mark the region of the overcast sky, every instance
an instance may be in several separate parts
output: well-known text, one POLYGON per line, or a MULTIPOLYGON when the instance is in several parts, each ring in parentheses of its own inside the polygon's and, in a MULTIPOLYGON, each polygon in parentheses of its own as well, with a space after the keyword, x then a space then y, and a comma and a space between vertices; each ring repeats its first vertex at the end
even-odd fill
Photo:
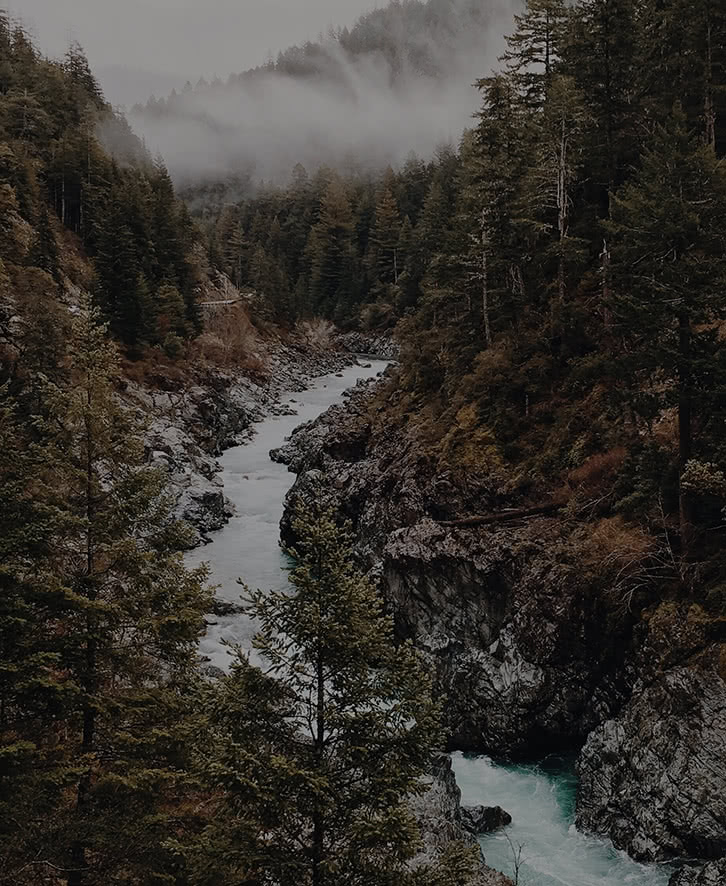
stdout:
POLYGON ((0 6, 8 5, 12 13, 22 18, 44 52, 52 56, 62 56, 71 40, 78 40, 83 46, 108 98, 113 104, 129 104, 146 99, 152 92, 160 96, 190 80, 218 75, 224 79, 230 72, 237 72, 264 62, 268 54, 316 36, 330 25, 349 25, 361 14, 379 5, 375 0, 4 0, 0 0, 0 6))

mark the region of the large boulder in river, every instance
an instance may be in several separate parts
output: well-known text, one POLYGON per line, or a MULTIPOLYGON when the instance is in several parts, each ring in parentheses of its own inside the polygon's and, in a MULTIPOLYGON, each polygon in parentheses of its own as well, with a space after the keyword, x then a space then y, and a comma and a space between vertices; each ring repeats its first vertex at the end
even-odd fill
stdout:
POLYGON ((580 828, 609 835, 617 847, 624 848, 637 859, 652 861, 675 857, 718 858, 726 854, 726 684, 716 672, 679 666, 663 674, 632 697, 619 716, 604 723, 590 735, 578 762, 579 779, 577 823, 580 828))
POLYGON ((474 806, 461 806, 461 813, 462 823, 467 830, 476 835, 488 834, 507 826, 512 822, 512 816, 499 806, 491 807, 486 807, 482 805, 474 806))

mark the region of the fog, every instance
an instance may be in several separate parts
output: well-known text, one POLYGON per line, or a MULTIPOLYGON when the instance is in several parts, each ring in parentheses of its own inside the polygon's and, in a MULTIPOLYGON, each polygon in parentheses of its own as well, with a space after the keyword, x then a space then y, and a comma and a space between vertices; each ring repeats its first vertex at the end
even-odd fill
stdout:
POLYGON ((269 53, 315 37, 330 26, 351 24, 357 16, 380 4, 372 0, 4 0, 0 4, 21 19, 36 39, 43 52, 53 57, 62 56, 71 41, 76 40, 83 46, 110 102, 115 105, 128 105, 145 100, 152 94, 160 96, 182 87, 187 79, 223 77, 263 63, 269 53))
POLYGON ((60 55, 74 38, 81 42, 110 102, 127 104, 179 91, 172 100, 143 111, 128 111, 129 121, 152 153, 160 153, 179 185, 246 174, 254 181, 287 181, 294 164, 301 162, 311 171, 322 165, 374 167, 399 164, 412 150, 426 158, 441 143, 457 142, 479 104, 473 80, 487 75, 496 64, 518 0, 401 0, 386 17, 380 11, 357 30, 353 49, 328 36, 311 54, 287 57, 314 66, 299 73, 294 64, 239 79, 233 74, 262 64, 293 44, 302 45, 333 25, 351 26, 362 13, 387 3, 365 0, 158 0, 13 0, 45 53, 60 55), (195 82, 202 75, 213 85, 182 91, 185 81, 195 82))
MULTIPOLYGON (((320 165, 374 167, 399 164, 412 150, 426 158, 442 143, 457 142, 479 104, 473 80, 488 75, 503 47, 503 33, 510 28, 512 11, 509 3, 492 0, 478 4, 475 23, 471 18, 471 0, 456 0, 456 27, 441 32, 427 28, 407 33, 408 16, 400 14, 400 31, 377 36, 371 27, 364 30, 373 47, 380 38, 387 48, 350 54, 332 37, 313 53, 315 73, 290 75, 286 69, 263 71, 227 84, 219 83, 180 94, 161 107, 130 114, 131 123, 153 152, 161 153, 178 183, 214 179, 229 173, 249 173, 253 180, 285 181, 298 161, 312 171, 320 165), (478 18, 484 6, 491 10, 486 28, 478 18)), ((303 54, 294 57, 290 66, 307 61, 303 54)))

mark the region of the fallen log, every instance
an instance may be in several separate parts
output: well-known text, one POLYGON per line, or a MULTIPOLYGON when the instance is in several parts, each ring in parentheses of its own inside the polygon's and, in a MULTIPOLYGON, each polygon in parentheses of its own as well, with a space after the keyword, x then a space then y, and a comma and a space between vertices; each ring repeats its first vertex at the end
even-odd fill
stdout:
POLYGON ((564 508, 565 504, 560 502, 530 508, 510 509, 487 515, 470 517, 447 521, 438 521, 441 526, 456 528, 472 528, 502 523, 539 516, 544 516, 554 514, 564 508))

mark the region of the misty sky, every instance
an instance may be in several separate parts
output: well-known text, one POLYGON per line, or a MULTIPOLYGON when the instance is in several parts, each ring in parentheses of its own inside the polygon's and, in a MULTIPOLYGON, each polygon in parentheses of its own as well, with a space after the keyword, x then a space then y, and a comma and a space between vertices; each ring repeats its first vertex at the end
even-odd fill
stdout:
POLYGON ((74 38, 82 44, 109 100, 113 103, 129 105, 136 101, 144 101, 152 92, 161 97, 190 78, 193 82, 200 76, 226 76, 264 62, 269 51, 276 53, 292 44, 314 38, 330 25, 351 25, 359 15, 379 5, 375 0, 0 0, 0 6, 7 5, 12 13, 22 18, 44 52, 52 56, 61 56, 74 38))

